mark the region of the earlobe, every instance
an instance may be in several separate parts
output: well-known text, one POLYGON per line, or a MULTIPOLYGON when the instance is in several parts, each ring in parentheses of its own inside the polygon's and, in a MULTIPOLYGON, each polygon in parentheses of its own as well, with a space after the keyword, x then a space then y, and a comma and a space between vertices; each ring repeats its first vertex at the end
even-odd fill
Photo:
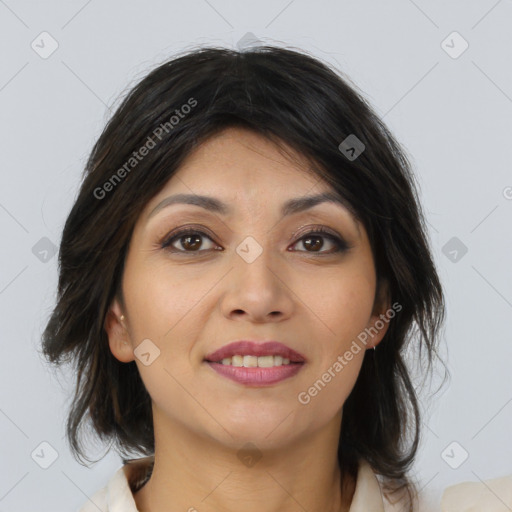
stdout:
POLYGON ((114 299, 111 306, 108 311, 105 320, 104 327, 108 337, 109 346, 112 353, 120 362, 129 362, 134 360, 134 356, 130 341, 129 335, 125 323, 125 319, 120 306, 118 300, 114 299))

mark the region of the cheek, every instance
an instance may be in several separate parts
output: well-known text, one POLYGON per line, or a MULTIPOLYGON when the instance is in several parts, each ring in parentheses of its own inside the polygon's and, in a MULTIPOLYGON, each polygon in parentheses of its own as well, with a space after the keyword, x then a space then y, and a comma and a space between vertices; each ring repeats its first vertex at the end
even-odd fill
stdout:
POLYGON ((125 296, 129 313, 132 319, 132 336, 134 348, 138 346, 143 340, 148 339, 156 346, 155 352, 158 356, 150 366, 146 366, 136 359, 141 377, 150 391, 158 394, 162 385, 171 395, 176 384, 171 375, 180 380, 193 378, 194 360, 198 356, 193 352, 196 341, 201 338, 201 333, 208 316, 208 301, 200 299, 206 296, 216 281, 212 279, 190 279, 190 271, 175 266, 171 271, 170 266, 160 262, 152 266, 140 264, 137 268, 128 265, 125 276, 125 296))
POLYGON ((191 279, 177 268, 170 269, 165 263, 152 266, 134 263, 126 269, 124 281, 124 289, 128 309, 133 319, 133 327, 137 334, 154 338, 163 342, 173 337, 174 333, 180 329, 180 325, 194 310, 199 309, 198 298, 208 290, 207 284, 191 279))
POLYGON ((341 276, 333 276, 319 291, 313 302, 313 311, 318 312, 318 316, 323 322, 324 326, 323 331, 327 332, 333 343, 332 347, 341 352, 344 347, 356 338, 358 334, 366 328, 372 314, 375 290, 374 284, 366 274, 355 271, 353 273, 349 272, 341 276))
POLYGON ((343 364, 335 359, 327 366, 322 368, 322 372, 317 373, 315 380, 309 384, 309 387, 303 390, 298 397, 299 401, 304 409, 304 413, 309 419, 313 427, 320 427, 340 413, 357 380, 364 356, 364 352, 360 352, 349 361, 343 364))

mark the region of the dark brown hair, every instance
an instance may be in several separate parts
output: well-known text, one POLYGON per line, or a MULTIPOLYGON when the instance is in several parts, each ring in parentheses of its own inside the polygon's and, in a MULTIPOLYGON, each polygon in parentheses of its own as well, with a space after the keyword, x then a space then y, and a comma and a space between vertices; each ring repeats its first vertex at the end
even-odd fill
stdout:
POLYGON ((159 192, 194 148, 228 126, 244 126, 278 144, 284 143, 308 159, 320 179, 325 180, 363 222, 368 233, 376 265, 377 279, 388 281, 391 301, 401 305, 377 350, 367 350, 355 385, 344 405, 339 450, 341 473, 356 477, 359 458, 366 459, 386 483, 387 490, 407 490, 407 509, 411 511, 415 485, 407 476, 419 445, 421 420, 417 396, 406 361, 406 348, 419 348, 418 355, 427 362, 423 372, 430 373, 444 316, 444 296, 429 248, 425 224, 411 167, 403 149, 348 78, 305 52, 262 45, 245 51, 209 47, 189 50, 158 66, 129 91, 107 124, 89 155, 79 193, 66 221, 60 245, 57 302, 44 332, 42 344, 44 356, 56 365, 71 361, 77 374, 74 398, 67 421, 67 436, 76 459, 86 458, 79 436, 86 418, 102 441, 110 441, 123 456, 154 454, 154 441, 151 399, 140 377, 135 362, 122 363, 111 354, 104 323, 109 306, 116 295, 122 301, 121 284, 124 262, 134 225, 144 207, 159 192), (364 150, 356 157, 341 143, 351 136, 364 144, 364 150))

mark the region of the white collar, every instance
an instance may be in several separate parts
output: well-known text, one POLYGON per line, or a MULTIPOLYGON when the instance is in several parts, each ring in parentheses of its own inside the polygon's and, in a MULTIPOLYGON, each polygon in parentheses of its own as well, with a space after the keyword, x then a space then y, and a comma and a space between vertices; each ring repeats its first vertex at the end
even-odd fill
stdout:
MULTIPOLYGON (((127 512, 138 512, 132 491, 133 485, 138 479, 142 479, 154 457, 145 457, 145 458, 133 460, 119 468, 110 479, 105 487, 96 493, 83 507, 80 512, 127 512)), ((369 463, 362 459, 359 464, 355 491, 349 512, 385 512, 383 499, 379 482, 369 463)))

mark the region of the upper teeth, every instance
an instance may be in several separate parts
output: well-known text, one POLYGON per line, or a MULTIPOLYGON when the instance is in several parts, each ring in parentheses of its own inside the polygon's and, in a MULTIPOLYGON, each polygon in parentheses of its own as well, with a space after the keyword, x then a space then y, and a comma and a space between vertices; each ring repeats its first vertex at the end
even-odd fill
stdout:
POLYGON ((267 355, 267 356, 235 355, 234 356, 222 359, 221 363, 224 365, 230 365, 240 367, 270 367, 290 364, 290 359, 279 356, 267 355))

